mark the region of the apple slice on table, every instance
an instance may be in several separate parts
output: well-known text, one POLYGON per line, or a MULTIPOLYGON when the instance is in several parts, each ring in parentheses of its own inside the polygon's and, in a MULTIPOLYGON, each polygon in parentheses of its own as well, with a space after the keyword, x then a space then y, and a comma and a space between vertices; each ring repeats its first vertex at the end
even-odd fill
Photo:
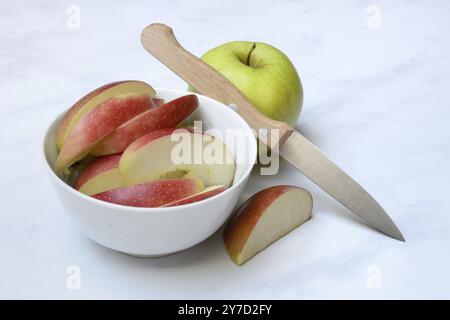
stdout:
POLYGON ((120 160, 121 154, 113 155, 101 157, 89 164, 80 174, 75 181, 74 186, 77 190, 87 195, 91 195, 100 193, 114 189, 119 188, 124 186, 124 181, 119 171, 118 165, 120 160))
POLYGON ((127 183, 129 185, 170 178, 200 178, 206 186, 221 185, 228 187, 233 181, 235 170, 235 164, 233 156, 226 146, 220 139, 204 133, 181 129, 170 128, 155 131, 141 137, 135 141, 124 151, 119 164, 120 171, 127 183))
POLYGON ((250 198, 241 206, 238 209, 227 225, 224 231, 224 242, 227 250, 232 260, 237 264, 242 264, 272 243, 279 239, 311 218, 312 208, 313 202, 310 194, 306 189, 291 186, 281 185, 265 189, 257 193, 250 198))
POLYGON ((209 198, 218 194, 226 190, 225 186, 221 185, 217 185, 219 186, 213 186, 206 188, 200 192, 179 200, 168 204, 164 205, 164 207, 170 207, 183 205, 192 203, 200 201, 209 198))
MULTIPOLYGON (((93 103, 89 101, 84 106, 90 106, 81 109, 73 118, 67 126, 65 132, 70 131, 67 138, 62 140, 62 147, 55 164, 55 171, 59 172, 70 165, 86 156, 94 145, 111 132, 125 122, 139 114, 148 110, 151 106, 151 96, 154 92, 152 88, 145 84, 148 92, 142 92, 143 87, 142 83, 134 81, 132 86, 128 81, 126 87, 123 82, 123 88, 98 104, 97 96, 92 98, 93 103), (79 118, 71 129, 72 123, 75 122, 75 118, 79 118), (141 90, 134 90, 133 85, 141 90), (126 89, 130 91, 122 91, 126 89)), ((106 90, 103 93, 113 91, 114 86, 106 90)))
MULTIPOLYGON (((89 112, 97 106, 112 98, 119 98, 124 99, 128 97, 137 97, 142 96, 152 98, 154 98, 156 94, 153 88, 149 85, 140 81, 120 81, 107 84, 100 87, 87 94, 73 105, 65 115, 58 129, 56 136, 56 145, 58 150, 60 150, 74 128, 81 119, 89 112)), ((148 100, 148 107, 154 107, 160 99, 156 98, 153 100, 148 100)))
POLYGON ((187 197, 197 193, 204 188, 203 182, 198 179, 167 179, 120 188, 93 195, 94 198, 113 203, 122 205, 138 207, 159 207, 187 197))
POLYGON ((130 144, 138 138, 152 131, 159 129, 176 127, 192 113, 198 106, 198 99, 196 95, 187 95, 171 101, 165 104, 142 113, 131 119, 114 130, 91 149, 91 154, 98 156, 123 152, 130 144))

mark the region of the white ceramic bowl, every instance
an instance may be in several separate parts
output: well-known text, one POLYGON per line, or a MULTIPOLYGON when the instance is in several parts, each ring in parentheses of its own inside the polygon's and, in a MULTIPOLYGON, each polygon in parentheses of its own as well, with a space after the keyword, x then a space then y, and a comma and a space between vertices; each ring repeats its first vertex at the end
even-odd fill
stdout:
MULTIPOLYGON (((198 202, 182 206, 166 208, 142 208, 121 206, 101 201, 82 194, 71 187, 58 177, 52 170, 56 158, 55 137, 57 128, 63 115, 59 116, 50 126, 45 136, 44 143, 44 151, 47 170, 60 201, 84 234, 99 244, 118 251, 132 255, 149 257, 170 254, 194 246, 216 232, 229 216, 245 186, 257 155, 256 141, 247 123, 234 111, 220 102, 204 96, 198 95, 200 106, 189 118, 203 120, 203 129, 214 128, 224 135, 227 129, 239 129, 247 135, 247 147, 243 148, 232 149, 235 159, 239 157, 247 160, 237 164, 233 185, 225 191, 211 198, 198 202)), ((157 89, 157 95, 168 101, 191 92, 167 89, 157 89)), ((227 139, 228 135, 224 140, 228 146, 231 142, 227 139)))

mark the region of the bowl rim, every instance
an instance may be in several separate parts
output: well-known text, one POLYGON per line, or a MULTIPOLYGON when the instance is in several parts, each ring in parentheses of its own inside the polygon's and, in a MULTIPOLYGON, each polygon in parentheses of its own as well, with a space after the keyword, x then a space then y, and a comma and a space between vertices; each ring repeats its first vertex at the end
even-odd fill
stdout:
POLYGON ((117 209, 135 212, 138 213, 144 213, 159 212, 161 209, 167 212, 172 211, 179 211, 185 209, 193 208, 197 206, 206 205, 210 202, 232 192, 248 178, 256 162, 258 152, 256 138, 251 128, 245 120, 232 108, 214 99, 204 95, 184 90, 156 87, 154 91, 167 91, 168 93, 172 93, 184 95, 189 94, 194 94, 213 103, 217 104, 221 107, 227 110, 241 123, 243 128, 251 133, 251 147, 248 148, 249 150, 254 149, 253 155, 251 157, 244 172, 240 178, 224 191, 211 197, 195 202, 178 206, 168 207, 156 207, 152 208, 142 207, 135 207, 116 204, 100 200, 84 194, 75 189, 63 181, 53 170, 46 156, 46 142, 48 141, 50 134, 50 130, 58 119, 62 119, 63 115, 69 110, 65 110, 57 116, 53 118, 48 126, 46 127, 42 143, 42 153, 47 171, 53 180, 54 181, 67 191, 95 205, 101 205, 113 209, 117 209))

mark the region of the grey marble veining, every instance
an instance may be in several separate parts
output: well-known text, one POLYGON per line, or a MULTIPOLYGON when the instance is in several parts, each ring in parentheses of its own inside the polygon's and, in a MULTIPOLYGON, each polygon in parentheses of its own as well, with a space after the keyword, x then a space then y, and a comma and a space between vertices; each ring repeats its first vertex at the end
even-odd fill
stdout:
POLYGON ((450 298, 450 247, 450 164, 450 76, 450 4, 446 1, 326 1, 231 1, 225 1, 88 1, 19 1, 0 4, 0 182, 1 219, 0 224, 0 298, 376 298, 450 298), (181 43, 198 55, 221 43, 234 40, 253 40, 271 43, 286 53, 299 70, 305 90, 304 109, 296 127, 367 188, 392 216, 407 239, 406 243, 394 241, 370 229, 285 163, 276 177, 252 175, 243 198, 273 184, 295 184, 311 189, 315 203, 313 219, 240 267, 234 266, 224 250, 220 232, 194 248, 167 257, 155 259, 137 259, 105 249, 85 238, 71 222, 56 198, 44 169, 41 147, 44 132, 49 122, 85 93, 104 83, 120 79, 141 79, 157 87, 185 88, 185 83, 150 56, 139 44, 140 32, 148 23, 160 21, 172 25, 181 43), (81 290, 68 290, 66 273, 70 265, 80 266, 81 290))

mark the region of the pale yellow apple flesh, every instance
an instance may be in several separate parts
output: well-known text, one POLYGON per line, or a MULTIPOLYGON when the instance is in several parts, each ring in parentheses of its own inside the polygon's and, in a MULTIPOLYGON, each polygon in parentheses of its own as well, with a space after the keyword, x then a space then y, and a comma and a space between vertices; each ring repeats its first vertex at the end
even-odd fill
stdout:
POLYGON ((75 181, 74 186, 77 190, 87 195, 92 195, 119 188, 124 186, 124 180, 119 171, 118 166, 121 155, 114 155, 110 156, 106 156, 98 158, 86 167, 80 174, 75 181))
POLYGON ((226 227, 224 233, 224 242, 227 250, 232 260, 238 265, 242 264, 274 242, 304 223, 311 218, 312 208, 313 202, 310 193, 304 189, 290 186, 274 186, 259 192, 246 201, 237 211, 226 227))
POLYGON ((111 190, 122 187, 124 183, 122 176, 121 176, 118 168, 109 170, 95 177, 88 181, 78 190, 82 193, 90 196, 95 194, 111 190))
POLYGON ((136 140, 124 151, 119 164, 119 169, 125 180, 127 185, 129 185, 170 178, 199 178, 204 182, 206 187, 217 185, 229 186, 233 182, 235 170, 235 164, 233 156, 224 143, 217 138, 201 133, 192 132, 185 129, 162 129, 150 133, 136 140))

